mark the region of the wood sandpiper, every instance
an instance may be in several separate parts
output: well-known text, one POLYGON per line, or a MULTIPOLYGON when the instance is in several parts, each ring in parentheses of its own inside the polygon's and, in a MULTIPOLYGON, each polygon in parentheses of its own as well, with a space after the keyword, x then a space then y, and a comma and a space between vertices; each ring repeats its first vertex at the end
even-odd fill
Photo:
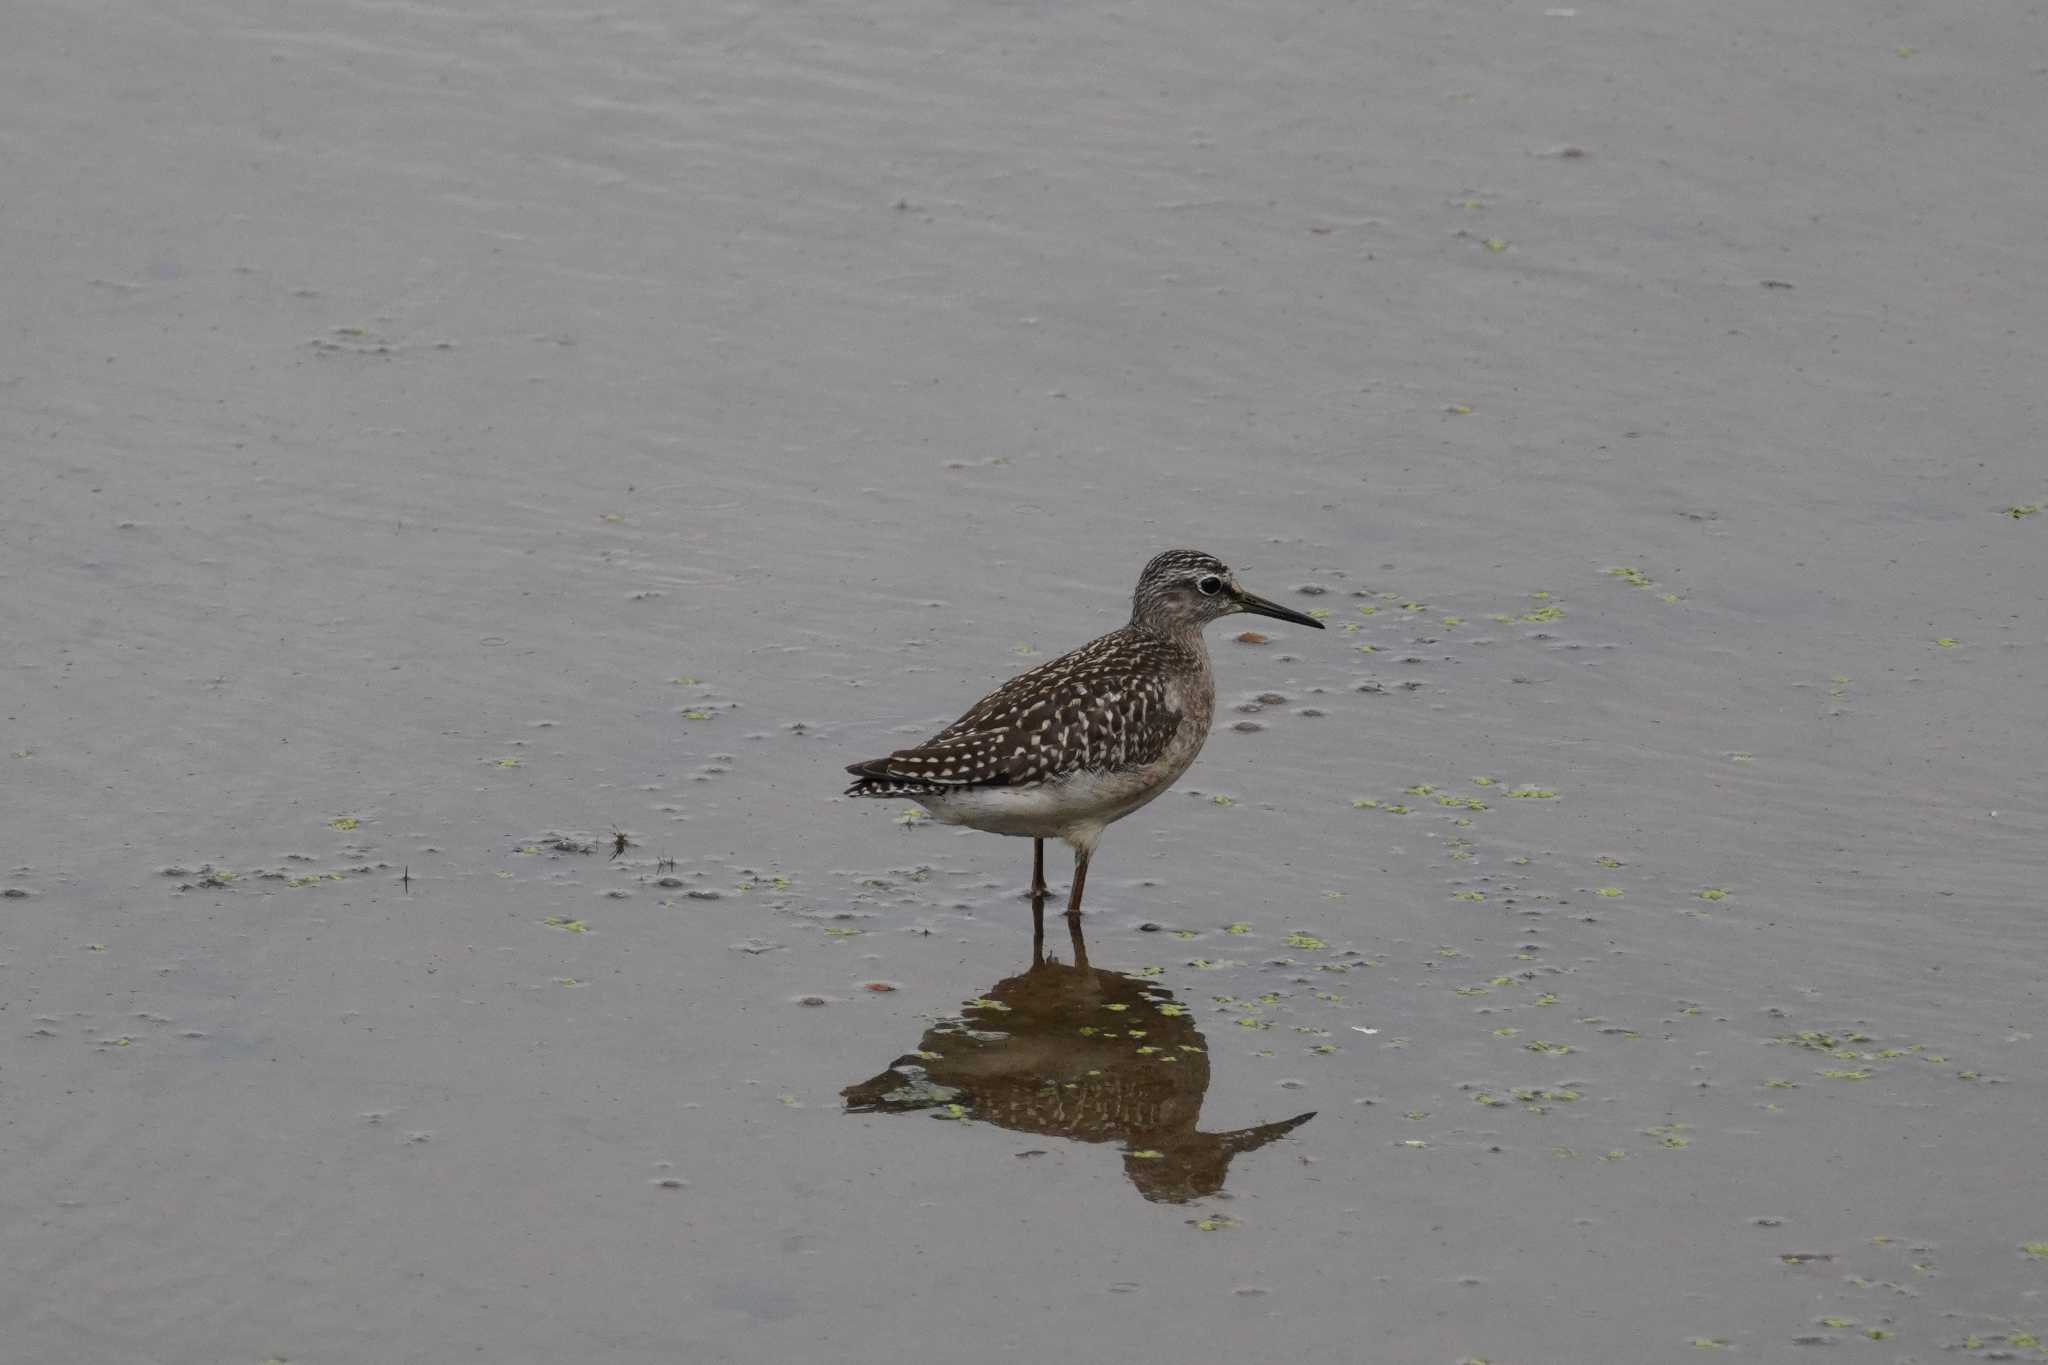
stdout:
POLYGON ((1139 575, 1129 624, 1011 679, 925 743, 847 768, 856 778, 847 795, 912 798, 941 821, 1034 840, 1032 896, 1036 910, 1046 892, 1043 864, 1044 840, 1058 837, 1075 850, 1068 914, 1079 915, 1089 860, 1106 826, 1147 804, 1178 780, 1194 761, 1209 734, 1214 708, 1214 678, 1201 630, 1210 620, 1251 612, 1320 629, 1322 622, 1251 594, 1240 587, 1230 569, 1210 554, 1172 549, 1154 557, 1139 575))

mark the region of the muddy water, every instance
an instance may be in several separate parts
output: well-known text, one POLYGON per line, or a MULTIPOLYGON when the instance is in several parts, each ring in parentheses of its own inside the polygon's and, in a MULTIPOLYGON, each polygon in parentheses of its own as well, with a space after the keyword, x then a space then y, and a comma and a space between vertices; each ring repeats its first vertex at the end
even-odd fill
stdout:
POLYGON ((0 908, 0 1357, 28 1362, 1207 1360, 1518 1362, 1795 1359, 1822 1343, 1873 1361, 2035 1357, 2048 1326, 2041 1041, 2043 565, 2044 157, 2038 22, 2018 6, 1957 13, 1804 7, 956 7, 26 6, 0 51, 10 188, 0 203, 4 887, 0 908), (1214 632, 1222 721, 1184 787, 1111 830, 1092 866, 1085 974, 1056 915, 1034 966, 1024 845, 841 799, 842 764, 943 724, 1005 675, 1117 624, 1138 565, 1168 544, 1199 545, 1331 631, 1214 632))

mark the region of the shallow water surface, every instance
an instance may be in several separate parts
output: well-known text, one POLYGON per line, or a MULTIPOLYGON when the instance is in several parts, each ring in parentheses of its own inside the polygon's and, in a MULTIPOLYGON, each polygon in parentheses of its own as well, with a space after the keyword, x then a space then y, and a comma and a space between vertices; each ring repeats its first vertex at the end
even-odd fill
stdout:
POLYGON ((2048 167, 2032 15, 1811 4, 1597 8, 830 6, 74 5, 24 7, 0 50, 6 334, 0 337, 1 631, 0 1356, 25 1362, 1038 1360, 1609 1361, 2042 1358, 2048 1327, 2041 1056, 2048 464, 2040 456, 2048 251, 2032 220, 2048 167), (1010 674, 1121 624, 1138 566, 1169 545, 1197 545, 1329 630, 1213 628, 1219 725, 1182 786, 1111 829, 1091 866, 1083 958, 1057 914, 1033 949, 1028 846, 841 797, 844 764, 925 736, 1010 674))

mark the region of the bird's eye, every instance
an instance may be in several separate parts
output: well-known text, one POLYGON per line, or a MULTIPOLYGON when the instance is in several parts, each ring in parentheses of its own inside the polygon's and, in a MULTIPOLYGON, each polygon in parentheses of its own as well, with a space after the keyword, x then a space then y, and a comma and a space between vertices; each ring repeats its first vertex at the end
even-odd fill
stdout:
POLYGON ((1199 592, 1206 596, 1214 596, 1222 590, 1223 583, 1221 579, 1215 575, 1203 576, 1197 581, 1196 586, 1199 592))

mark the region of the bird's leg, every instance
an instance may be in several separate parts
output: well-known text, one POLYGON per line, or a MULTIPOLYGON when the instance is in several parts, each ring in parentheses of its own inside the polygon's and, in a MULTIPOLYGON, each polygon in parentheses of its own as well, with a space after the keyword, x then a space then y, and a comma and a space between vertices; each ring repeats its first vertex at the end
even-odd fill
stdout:
POLYGON ((1082 927, 1082 919, 1078 911, 1070 911, 1066 917, 1070 934, 1070 940, 1074 958, 1073 966, 1084 971, 1090 969, 1082 927))
POLYGON ((1034 837, 1034 863, 1032 883, 1029 894, 1035 898, 1043 897, 1049 892, 1044 876, 1044 839, 1034 837))
POLYGON ((1076 849, 1075 866, 1067 913, 1071 916, 1079 916, 1083 893, 1086 873, 1090 857, 1090 850, 1076 849))
POLYGON ((1042 889, 1031 897, 1033 914, 1033 957, 1034 963, 1043 961, 1045 895, 1042 889))

